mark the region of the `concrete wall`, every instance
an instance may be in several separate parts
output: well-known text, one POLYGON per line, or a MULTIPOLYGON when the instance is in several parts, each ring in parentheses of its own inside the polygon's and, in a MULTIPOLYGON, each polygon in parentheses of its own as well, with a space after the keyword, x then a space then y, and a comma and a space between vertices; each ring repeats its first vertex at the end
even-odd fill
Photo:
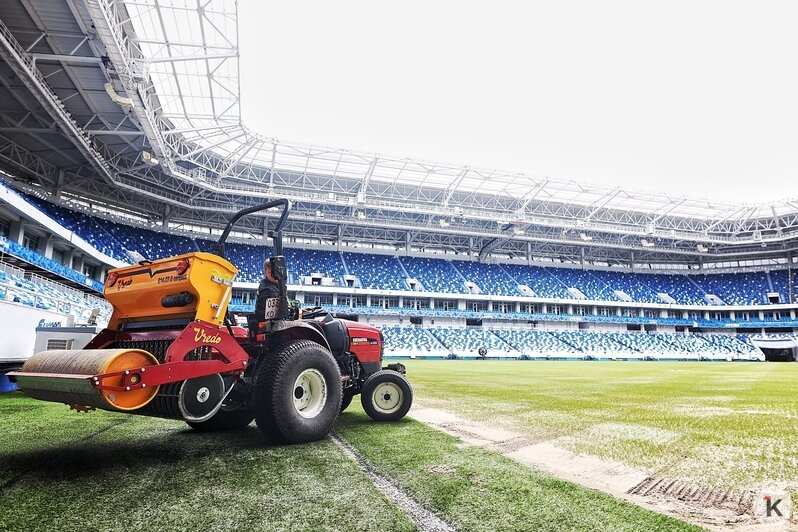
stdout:
POLYGON ((18 304, 0 301, 0 339, 0 361, 15 360, 25 360, 33 354, 36 334, 35 330, 41 320, 50 323, 59 323, 66 326, 68 316, 18 304))

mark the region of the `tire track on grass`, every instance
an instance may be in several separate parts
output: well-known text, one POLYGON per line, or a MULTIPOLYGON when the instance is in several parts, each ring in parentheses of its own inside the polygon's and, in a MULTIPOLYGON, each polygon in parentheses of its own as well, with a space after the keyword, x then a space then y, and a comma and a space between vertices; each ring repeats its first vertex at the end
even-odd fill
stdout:
POLYGON ((416 526, 423 532, 454 532, 456 530, 432 512, 415 501, 392 481, 377 471, 375 467, 347 441, 336 432, 331 432, 330 437, 339 447, 347 457, 354 461, 365 474, 369 477, 376 488, 401 509, 416 526))
MULTIPOLYGON (((26 469, 9 479, 0 485, 0 498, 10 489, 27 475, 34 471, 44 469, 59 461, 55 458, 51 458, 31 467, 26 469)), ((94 431, 74 441, 77 442, 84 442, 89 440, 130 420, 126 418, 112 423, 94 431)), ((56 446, 52 446, 41 451, 44 452, 56 446)))

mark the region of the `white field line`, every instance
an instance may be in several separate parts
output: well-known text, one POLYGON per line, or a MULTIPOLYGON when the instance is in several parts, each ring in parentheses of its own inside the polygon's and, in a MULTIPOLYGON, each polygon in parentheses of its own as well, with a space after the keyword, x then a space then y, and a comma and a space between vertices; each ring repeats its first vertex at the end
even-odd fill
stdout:
POLYGON ((378 472, 375 467, 350 444, 336 432, 331 432, 330 437, 341 449, 347 457, 354 461, 364 473, 368 475, 377 489, 401 509, 416 525, 422 532, 455 532, 453 528, 433 513, 419 504, 389 479, 378 472))

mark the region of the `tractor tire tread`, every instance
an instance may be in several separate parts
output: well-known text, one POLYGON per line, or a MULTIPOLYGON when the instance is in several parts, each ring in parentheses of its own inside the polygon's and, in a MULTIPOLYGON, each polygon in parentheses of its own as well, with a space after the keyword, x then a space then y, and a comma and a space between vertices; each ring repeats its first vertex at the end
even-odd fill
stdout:
POLYGON ((255 419, 259 428, 268 438, 278 443, 302 443, 317 440, 327 435, 338 416, 341 398, 340 375, 338 364, 326 348, 315 342, 307 340, 300 340, 286 343, 276 349, 275 354, 264 361, 264 366, 257 369, 253 386, 255 395, 254 400, 255 419), (319 354, 307 353, 306 357, 315 356, 322 365, 326 365, 330 382, 327 383, 330 404, 316 418, 303 421, 297 418, 297 413, 284 405, 285 393, 293 390, 286 387, 294 384, 284 382, 290 372, 290 368, 302 351, 307 351, 309 348, 319 354))

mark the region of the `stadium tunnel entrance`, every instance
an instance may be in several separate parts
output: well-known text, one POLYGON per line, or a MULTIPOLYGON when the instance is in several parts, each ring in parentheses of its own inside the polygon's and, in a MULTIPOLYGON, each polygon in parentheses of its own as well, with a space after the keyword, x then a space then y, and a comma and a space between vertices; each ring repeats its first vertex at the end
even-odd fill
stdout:
POLYGON ((769 362, 794 362, 798 361, 798 344, 794 338, 756 338, 751 341, 760 349, 765 356, 765 360, 769 362))

